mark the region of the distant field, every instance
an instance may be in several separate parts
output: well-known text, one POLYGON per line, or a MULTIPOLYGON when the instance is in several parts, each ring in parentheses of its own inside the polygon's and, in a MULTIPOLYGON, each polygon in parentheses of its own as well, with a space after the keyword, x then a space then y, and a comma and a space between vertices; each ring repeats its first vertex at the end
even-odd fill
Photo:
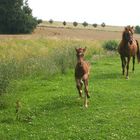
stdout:
POLYGON ((113 26, 107 25, 104 27, 102 27, 99 23, 96 28, 91 25, 93 24, 87 24, 89 25, 85 27, 81 24, 83 23, 77 23, 79 24, 75 27, 74 27, 72 22, 65 22, 67 23, 64 27, 63 22, 58 22, 56 21, 51 24, 47 21, 44 21, 44 22, 39 25, 39 26, 43 26, 56 27, 61 27, 79 29, 90 29, 94 30, 109 31, 123 31, 121 30, 125 27, 121 26, 113 26))
MULTIPOLYGON (((38 26, 32 34, 28 35, 0 35, 0 39, 4 38, 8 39, 7 38, 28 39, 34 39, 39 38, 39 39, 43 38, 47 39, 49 38, 53 39, 74 40, 92 40, 90 41, 99 40, 120 40, 122 35, 122 30, 123 32, 124 27, 118 26, 107 26, 103 27, 99 26, 96 28, 95 28, 91 25, 86 26, 88 27, 84 27, 82 26, 84 25, 80 24, 76 27, 73 26, 72 23, 67 23, 67 25, 65 26, 61 23, 63 22, 55 22, 52 24, 51 24, 47 22, 44 22, 38 26)), ((140 40, 140 35, 136 34, 135 33, 135 37, 139 40, 140 40)))

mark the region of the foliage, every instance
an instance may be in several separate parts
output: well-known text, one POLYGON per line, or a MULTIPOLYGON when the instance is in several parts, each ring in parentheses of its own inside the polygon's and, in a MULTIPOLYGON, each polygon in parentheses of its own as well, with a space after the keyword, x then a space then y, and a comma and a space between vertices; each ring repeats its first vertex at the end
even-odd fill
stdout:
POLYGON ((38 24, 42 23, 44 21, 41 19, 39 19, 37 20, 38 24))
POLYGON ((136 33, 140 34, 140 26, 137 25, 135 28, 135 33, 136 33))
POLYGON ((54 22, 51 18, 49 21, 50 25, 51 24, 54 22))
POLYGON ((67 23, 66 22, 65 20, 63 23, 63 24, 65 27, 67 23))
POLYGON ((35 28, 37 24, 37 19, 32 16, 32 11, 28 5, 28 1, 26 0, 25 2, 22 0, 1 0, 0 3, 0 33, 9 34, 9 33, 12 34, 27 33, 31 33, 35 28))
POLYGON ((107 26, 106 25, 104 22, 100 25, 103 27, 107 26))
POLYGON ((103 48, 110 51, 116 51, 118 47, 118 42, 115 40, 108 40, 110 41, 105 41, 103 44, 103 48))
POLYGON ((73 24, 73 26, 76 26, 74 27, 78 26, 78 22, 74 21, 73 24))
POLYGON ((93 24, 91 25, 96 28, 96 27, 99 25, 95 23, 93 24))
POLYGON ((88 26, 88 24, 85 20, 82 24, 84 27, 88 26))

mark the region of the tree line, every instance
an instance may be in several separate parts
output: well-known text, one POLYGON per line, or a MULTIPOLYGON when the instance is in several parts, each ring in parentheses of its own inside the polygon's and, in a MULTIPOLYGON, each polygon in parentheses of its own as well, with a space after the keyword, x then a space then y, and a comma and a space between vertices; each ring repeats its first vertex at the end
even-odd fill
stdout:
MULTIPOLYGON (((138 25, 136 25, 135 28, 134 32, 135 30, 135 34, 136 33, 140 34, 140 26, 138 25)), ((85 27, 89 25, 86 21, 85 21, 81 24, 85 27)), ((72 24, 74 25, 72 26, 76 26, 74 27, 78 26, 78 22, 74 21, 72 24)), ((54 21, 51 19, 48 21, 50 24, 53 24, 54 21)), ((66 23, 68 22, 64 21, 61 23, 65 26, 68 24, 66 23)), ((104 22, 103 23, 102 22, 100 26, 105 27, 106 25, 104 22)), ((95 23, 93 24, 91 25, 96 28, 96 27, 99 25, 95 23)))
MULTIPOLYGON (((85 27, 87 27, 89 24, 85 21, 81 24, 85 27)), ((78 26, 79 23, 75 21, 71 24, 73 24, 73 26, 76 26, 74 27, 78 26)), ((92 26, 96 28, 98 25, 99 24, 96 23, 92 24, 92 26)), ((53 24, 54 21, 51 19, 48 21, 50 24, 53 24)), ((61 23, 65 26, 68 24, 66 23, 68 22, 64 21, 61 23)), ((100 25, 103 27, 107 26, 106 25, 104 22, 100 25)))

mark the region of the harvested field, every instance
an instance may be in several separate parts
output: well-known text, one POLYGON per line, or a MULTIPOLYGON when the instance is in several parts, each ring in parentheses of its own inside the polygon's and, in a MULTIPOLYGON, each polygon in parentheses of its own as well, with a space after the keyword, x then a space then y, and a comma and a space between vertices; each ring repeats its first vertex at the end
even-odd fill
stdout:
MULTIPOLYGON (((3 38, 12 38, 27 39, 44 38, 61 39, 81 40, 113 40, 120 40, 121 38, 122 33, 121 31, 117 31, 117 29, 113 31, 101 30, 93 29, 73 28, 55 27, 51 27, 45 26, 47 27, 39 27, 35 30, 33 34, 27 35, 0 35, 0 39, 3 38)), ((135 37, 139 40, 140 40, 140 35, 136 34, 135 33, 135 37)))

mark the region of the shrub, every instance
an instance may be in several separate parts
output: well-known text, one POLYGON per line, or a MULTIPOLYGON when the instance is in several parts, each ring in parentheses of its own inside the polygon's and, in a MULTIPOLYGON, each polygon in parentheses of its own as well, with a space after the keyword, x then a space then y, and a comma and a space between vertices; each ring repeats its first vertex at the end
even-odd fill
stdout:
POLYGON ((74 25, 76 27, 78 24, 75 20, 73 23, 73 27, 74 25))
POLYGON ((51 25, 53 22, 53 20, 51 19, 48 21, 51 25))
POLYGON ((137 25, 135 28, 135 33, 136 33, 140 34, 140 26, 137 25))
POLYGON ((88 26, 88 23, 87 22, 83 22, 82 24, 84 27, 88 26))
POLYGON ((42 23, 44 21, 41 19, 39 19, 37 20, 38 24, 42 23))
POLYGON ((96 28, 97 26, 97 24, 95 23, 91 25, 96 28))
POLYGON ((110 51, 116 51, 118 47, 118 42, 114 40, 110 40, 105 42, 104 41, 103 48, 110 51))
POLYGON ((67 23, 66 22, 65 20, 63 23, 63 24, 65 27, 67 23))
POLYGON ((100 25, 103 27, 107 26, 106 25, 104 22, 100 25))

